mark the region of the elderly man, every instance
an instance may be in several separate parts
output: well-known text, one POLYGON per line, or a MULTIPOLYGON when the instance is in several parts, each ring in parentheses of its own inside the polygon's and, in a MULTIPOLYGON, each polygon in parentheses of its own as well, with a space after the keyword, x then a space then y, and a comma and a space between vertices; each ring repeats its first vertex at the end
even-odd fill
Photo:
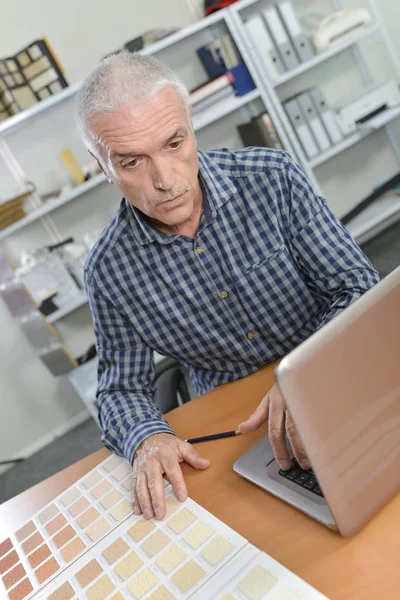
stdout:
MULTIPOLYGON (((136 512, 148 518, 165 516, 162 474, 167 475, 179 500, 183 501, 188 494, 179 464, 182 460, 201 470, 210 464, 191 446, 176 437, 154 403, 154 351, 175 358, 189 368, 196 392, 201 394, 215 387, 245 376, 289 352, 378 281, 377 273, 322 198, 317 197, 298 165, 286 153, 263 148, 251 148, 234 151, 223 149, 205 153, 198 151, 187 90, 175 74, 152 57, 123 53, 106 58, 84 83, 78 98, 78 121, 84 142, 106 175, 124 196, 118 211, 91 252, 85 271, 87 290, 95 328, 99 361, 98 405, 105 446, 127 458, 133 465, 133 501, 136 512)), ((241 432, 254 431, 267 421, 275 456, 282 469, 290 466, 285 440, 285 432, 302 467, 308 468, 308 460, 276 386, 267 392, 256 412, 240 425, 241 432)))

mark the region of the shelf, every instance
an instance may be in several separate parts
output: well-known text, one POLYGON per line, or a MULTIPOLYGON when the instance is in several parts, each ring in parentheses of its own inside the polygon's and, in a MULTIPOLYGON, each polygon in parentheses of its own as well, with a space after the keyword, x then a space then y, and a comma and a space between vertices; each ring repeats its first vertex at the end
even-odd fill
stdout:
POLYGON ((0 138, 18 129, 33 119, 74 96, 79 90, 81 83, 77 83, 66 88, 60 92, 46 99, 41 101, 29 108, 22 111, 0 123, 0 138))
POLYGON ((351 220, 346 226, 354 238, 358 240, 368 232, 389 220, 397 214, 400 216, 400 195, 387 195, 375 201, 358 215, 351 220))
MULTIPOLYGON (((321 165, 330 159, 336 156, 360 141, 374 132, 382 128, 396 118, 400 117, 400 106, 393 109, 388 109, 387 111, 386 120, 384 117, 384 113, 379 114, 379 126, 367 128, 366 124, 363 125, 363 129, 352 135, 347 137, 341 142, 325 152, 320 153, 318 157, 309 161, 310 168, 315 168, 321 165)), ((371 119, 371 126, 373 122, 371 119)))
POLYGON ((51 323, 54 323, 84 305, 88 302, 85 292, 81 292, 76 294, 75 300, 65 307, 61 308, 47 316, 46 315, 46 320, 51 323))
POLYGON ((69 191, 52 200, 47 201, 40 207, 34 210, 21 219, 17 221, 8 227, 0 231, 0 240, 5 238, 15 232, 65 204, 85 193, 91 189, 106 181, 105 177, 101 172, 79 186, 77 186, 69 191))
POLYGON ((276 88, 277 87, 300 75, 332 57, 342 52, 367 37, 380 30, 379 24, 375 24, 365 29, 357 35, 343 43, 335 45, 329 50, 318 55, 306 62, 301 64, 300 66, 284 74, 274 81, 272 81, 272 86, 276 88))
POLYGON ((256 89, 243 96, 235 96, 225 99, 197 114, 193 118, 193 123, 195 131, 197 131, 209 125, 260 97, 260 91, 256 89))

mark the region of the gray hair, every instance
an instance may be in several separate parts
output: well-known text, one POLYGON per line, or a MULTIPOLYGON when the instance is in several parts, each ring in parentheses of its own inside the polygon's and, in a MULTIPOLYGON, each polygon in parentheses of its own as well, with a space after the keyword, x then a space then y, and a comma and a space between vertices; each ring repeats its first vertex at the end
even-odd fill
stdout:
POLYGON ((147 56, 125 51, 106 57, 84 82, 78 94, 76 118, 82 139, 87 147, 97 158, 101 158, 100 153, 101 142, 90 129, 90 119, 96 114, 107 112, 114 112, 124 106, 141 103, 150 99, 168 86, 174 88, 183 101, 189 122, 189 113, 190 99, 188 91, 175 72, 152 56, 147 56))

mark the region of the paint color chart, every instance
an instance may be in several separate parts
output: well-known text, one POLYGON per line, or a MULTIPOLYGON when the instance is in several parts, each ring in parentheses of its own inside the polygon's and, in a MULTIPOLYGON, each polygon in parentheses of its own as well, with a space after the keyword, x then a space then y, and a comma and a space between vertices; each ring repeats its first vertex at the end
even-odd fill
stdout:
POLYGON ((70 600, 78 598, 88 600, 182 600, 186 598, 232 600, 320 600, 324 597, 274 560, 250 544, 245 539, 189 498, 182 504, 177 501, 169 484, 165 486, 167 514, 163 521, 147 520, 134 514, 130 500, 131 467, 119 457, 111 456, 37 514, 20 529, 0 544, 0 597, 15 600, 43 599, 50 600, 70 600))

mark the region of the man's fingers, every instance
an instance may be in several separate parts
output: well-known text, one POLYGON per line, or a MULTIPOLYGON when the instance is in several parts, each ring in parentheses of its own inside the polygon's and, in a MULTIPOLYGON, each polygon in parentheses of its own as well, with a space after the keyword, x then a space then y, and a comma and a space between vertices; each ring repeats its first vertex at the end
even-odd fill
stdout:
POLYGON ((263 424, 267 422, 268 418, 269 408, 269 392, 262 400, 260 404, 251 416, 245 421, 238 425, 238 429, 242 434, 253 432, 260 428, 263 424))
POLYGON ((166 475, 168 479, 171 484, 177 499, 181 502, 185 501, 187 497, 187 489, 179 463, 177 459, 174 460, 170 459, 165 459, 162 463, 163 468, 166 475))
POLYGON ((308 458, 304 447, 298 434, 289 412, 286 412, 286 419, 285 426, 287 434, 290 444, 292 448, 297 461, 301 467, 305 470, 310 469, 311 465, 308 458))
POLYGON ((137 478, 134 474, 132 482, 132 503, 136 514, 139 515, 142 513, 136 492, 137 478))
POLYGON ((166 511, 165 508, 164 485, 163 476, 162 478, 163 470, 161 464, 158 460, 149 462, 146 470, 147 484, 150 495, 152 505, 152 509, 156 518, 161 520, 165 515, 166 511))
POLYGON ((154 515, 154 511, 153 511, 150 493, 148 487, 147 476, 144 471, 140 471, 137 478, 136 491, 137 497, 143 516, 147 519, 151 519, 154 515))
POLYGON ((288 470, 291 466, 291 462, 288 450, 287 449, 285 439, 285 407, 283 402, 279 401, 279 398, 276 398, 270 402, 268 422, 268 436, 276 459, 281 469, 288 470))
POLYGON ((206 469, 210 464, 210 460, 203 458, 200 454, 194 447, 187 443, 183 442, 180 447, 180 451, 183 459, 189 464, 193 467, 197 469, 206 469))

